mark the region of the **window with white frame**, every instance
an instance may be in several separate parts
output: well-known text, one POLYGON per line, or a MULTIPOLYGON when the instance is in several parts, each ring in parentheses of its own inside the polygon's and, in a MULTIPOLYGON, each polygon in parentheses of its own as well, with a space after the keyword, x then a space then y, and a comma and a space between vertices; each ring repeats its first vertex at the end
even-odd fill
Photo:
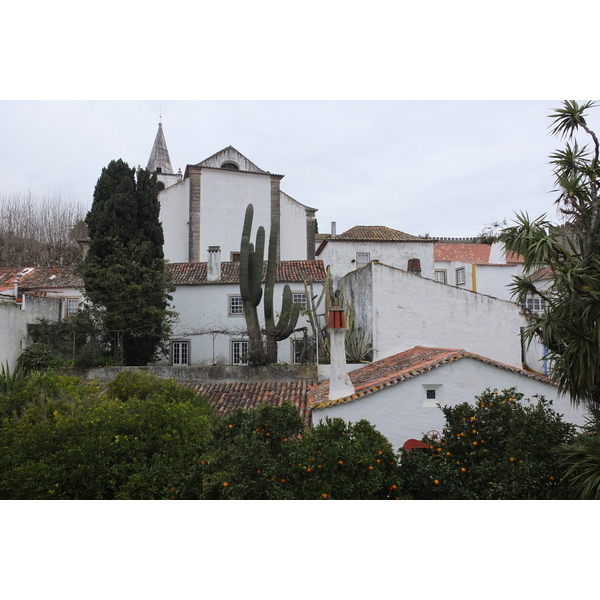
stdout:
POLYGON ((68 298, 67 301, 67 317, 70 317, 74 315, 78 312, 79 308, 79 299, 77 298, 68 298))
POLYGON ((228 312, 229 316, 243 316, 243 302, 241 296, 233 295, 228 296, 228 312))
POLYGON ((356 255, 356 269, 366 266, 370 261, 370 253, 364 252, 357 252, 356 255))
POLYGON ((434 273, 434 277, 435 281, 442 283, 446 283, 447 279, 447 275, 446 270, 436 270, 434 273))
POLYGON ((465 283, 465 267, 461 267, 456 269, 456 285, 464 285, 465 283))
POLYGON ((306 294, 304 293, 298 293, 294 292, 293 294, 292 292, 292 299, 293 303, 296 303, 301 305, 301 310, 306 310, 307 304, 306 294))
POLYGON ((174 366, 185 366, 189 365, 189 341, 172 341, 171 344, 171 364, 174 366))
POLYGON ((533 312, 542 313, 545 309, 545 299, 538 297, 531 297, 526 299, 525 308, 533 312))
POLYGON ((231 351, 232 359, 231 361, 233 365, 247 365, 248 361, 247 356, 249 348, 249 342, 241 340, 235 340, 231 342, 231 351))

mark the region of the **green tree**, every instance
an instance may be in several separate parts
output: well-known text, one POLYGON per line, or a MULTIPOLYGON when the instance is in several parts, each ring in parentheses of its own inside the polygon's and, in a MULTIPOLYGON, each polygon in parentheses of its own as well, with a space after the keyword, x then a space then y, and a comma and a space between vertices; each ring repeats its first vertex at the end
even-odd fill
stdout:
POLYGON ((415 499, 557 499, 569 497, 569 489, 565 477, 566 468, 561 462, 557 449, 571 441, 575 432, 575 427, 562 421, 561 416, 552 409, 550 402, 541 397, 535 402, 527 401, 513 389, 499 391, 489 389, 476 398, 476 404, 464 403, 442 409, 447 421, 440 438, 424 437, 429 449, 401 450, 400 473, 403 493, 415 499))
POLYGON ((109 384, 107 393, 101 393, 98 387, 83 383, 79 378, 52 374, 35 374, 9 394, 0 394, 0 499, 167 499, 174 495, 174 486, 198 459, 200 454, 210 439, 213 414, 208 402, 193 391, 170 380, 160 380, 152 375, 124 372, 109 384))
POLYGON ((102 324, 107 336, 122 354, 124 363, 128 365, 145 365, 165 350, 171 327, 172 312, 168 310, 168 302, 174 289, 170 275, 164 270, 163 233, 159 217, 160 209, 157 196, 156 176, 144 170, 135 171, 120 159, 110 163, 102 172, 95 189, 93 205, 86 218, 91 242, 87 256, 79 270, 84 279, 86 296, 96 308, 102 308, 102 324))
POLYGON ((397 458, 387 439, 366 421, 347 423, 340 419, 329 420, 307 431, 296 407, 290 404, 277 407, 264 405, 252 410, 238 410, 215 421, 211 442, 188 476, 183 478, 183 485, 175 484, 177 498, 224 499, 395 499, 399 497, 399 487, 397 458))
POLYGON ((507 249, 524 256, 524 275, 516 278, 512 287, 515 298, 522 304, 533 294, 545 300, 544 313, 525 311, 530 323, 524 332, 525 339, 530 341, 538 337, 546 348, 552 375, 562 390, 570 394, 572 401, 600 407, 600 209, 598 191, 600 180, 599 145, 597 136, 587 125, 586 112, 596 104, 590 101, 580 105, 574 101, 565 101, 562 107, 552 112, 552 134, 566 141, 565 149, 555 151, 550 158, 554 169, 558 212, 564 222, 562 227, 548 220, 545 215, 532 220, 525 214, 518 214, 515 226, 504 229, 501 238, 507 249), (549 269, 550 285, 544 289, 537 283, 535 275, 542 268, 549 269), (579 145, 575 134, 584 134, 591 142, 591 147, 579 145))

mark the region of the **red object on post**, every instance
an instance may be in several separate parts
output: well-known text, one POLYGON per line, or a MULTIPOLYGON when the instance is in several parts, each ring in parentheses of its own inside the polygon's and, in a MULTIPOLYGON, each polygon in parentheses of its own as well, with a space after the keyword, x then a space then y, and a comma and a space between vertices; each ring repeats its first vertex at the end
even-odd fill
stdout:
POLYGON ((343 329, 346 327, 345 320, 345 313, 343 309, 338 307, 332 307, 328 313, 328 329, 343 329))

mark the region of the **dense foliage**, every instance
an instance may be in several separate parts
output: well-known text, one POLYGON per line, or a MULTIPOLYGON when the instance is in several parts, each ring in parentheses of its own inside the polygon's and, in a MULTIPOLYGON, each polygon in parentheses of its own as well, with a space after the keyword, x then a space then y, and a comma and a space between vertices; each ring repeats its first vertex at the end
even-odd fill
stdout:
POLYGON ((157 196, 156 176, 142 169, 137 172, 120 159, 104 168, 95 188, 93 205, 86 217, 91 243, 86 259, 79 270, 84 279, 86 296, 93 306, 102 309, 102 327, 116 354, 121 355, 125 365, 145 365, 163 351, 170 331, 169 293, 174 290, 169 274, 164 270, 163 233, 159 217, 160 209, 157 196))
POLYGON ((523 213, 517 217, 516 225, 505 229, 501 237, 507 249, 524 256, 524 276, 515 278, 513 292, 524 308, 530 322, 524 334, 528 341, 538 337, 546 348, 552 374, 563 390, 571 394, 572 399, 600 407, 600 275, 600 199, 598 195, 600 180, 599 142, 596 135, 587 125, 586 112, 596 104, 589 102, 581 105, 573 101, 567 101, 552 114, 553 123, 552 134, 568 140, 565 147, 551 155, 551 163, 554 167, 555 183, 559 195, 556 203, 562 222, 560 226, 546 219, 545 215, 533 220, 523 213), (546 305, 543 313, 526 310, 526 301, 532 297, 541 298, 546 305), (591 142, 591 148, 579 145, 575 136, 582 132, 591 142), (547 268, 549 279, 538 277, 542 268, 547 268))
POLYGON ((558 448, 571 441, 575 431, 573 426, 564 422, 552 408, 550 402, 541 397, 535 403, 523 400, 523 396, 510 389, 499 392, 488 390, 476 398, 476 404, 463 403, 452 407, 442 407, 447 422, 440 439, 424 438, 430 446, 428 450, 401 451, 401 474, 404 492, 415 499, 553 499, 569 497, 569 491, 565 476, 566 469, 559 459, 558 448))
POLYGON ((396 457, 388 441, 365 420, 351 425, 340 419, 330 420, 307 431, 295 407, 288 405, 273 407, 265 405, 251 411, 238 410, 216 422, 211 445, 186 482, 175 490, 173 497, 215 499, 382 499, 398 497, 398 470, 396 457))
POLYGON ((96 386, 83 384, 78 378, 47 373, 33 375, 9 393, 0 396, 0 499, 154 499, 170 497, 169 482, 197 461, 200 451, 208 441, 211 429, 212 412, 207 403, 193 392, 171 381, 161 381, 149 375, 121 374, 109 386, 108 393, 102 395, 96 386))

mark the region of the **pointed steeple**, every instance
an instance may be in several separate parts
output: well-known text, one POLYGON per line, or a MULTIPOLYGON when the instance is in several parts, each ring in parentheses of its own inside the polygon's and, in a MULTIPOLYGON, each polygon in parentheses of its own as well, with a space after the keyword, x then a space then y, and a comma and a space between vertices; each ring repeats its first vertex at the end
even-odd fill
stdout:
POLYGON ((173 172, 161 122, 159 122, 158 129, 147 167, 148 171, 165 174, 173 174, 173 172))

